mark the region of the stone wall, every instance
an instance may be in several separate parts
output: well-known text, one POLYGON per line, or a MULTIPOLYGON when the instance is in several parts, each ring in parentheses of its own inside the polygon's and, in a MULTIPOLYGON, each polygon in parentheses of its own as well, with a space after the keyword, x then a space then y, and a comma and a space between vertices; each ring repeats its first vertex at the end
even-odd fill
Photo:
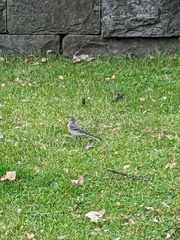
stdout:
POLYGON ((50 50, 63 53, 66 57, 85 53, 96 56, 99 55, 112 55, 130 53, 139 54, 143 54, 151 51, 158 47, 165 48, 170 46, 179 44, 180 28, 180 0, 87 0, 46 0, 42 1, 32 0, 0 0, 0 54, 8 53, 12 54, 21 53, 26 53, 50 50))

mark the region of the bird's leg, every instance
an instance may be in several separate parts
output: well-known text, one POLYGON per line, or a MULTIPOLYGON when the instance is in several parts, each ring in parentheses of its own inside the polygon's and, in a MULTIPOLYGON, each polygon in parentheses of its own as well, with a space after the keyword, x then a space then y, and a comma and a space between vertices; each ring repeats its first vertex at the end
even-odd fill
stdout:
POLYGON ((75 136, 75 141, 77 141, 79 137, 80 136, 75 136))

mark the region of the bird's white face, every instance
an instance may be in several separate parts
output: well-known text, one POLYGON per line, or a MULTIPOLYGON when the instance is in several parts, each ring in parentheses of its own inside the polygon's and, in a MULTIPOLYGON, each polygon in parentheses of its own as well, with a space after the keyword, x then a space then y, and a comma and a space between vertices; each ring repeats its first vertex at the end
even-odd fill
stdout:
POLYGON ((67 116, 68 121, 70 122, 71 121, 75 121, 74 117, 70 116, 67 116))

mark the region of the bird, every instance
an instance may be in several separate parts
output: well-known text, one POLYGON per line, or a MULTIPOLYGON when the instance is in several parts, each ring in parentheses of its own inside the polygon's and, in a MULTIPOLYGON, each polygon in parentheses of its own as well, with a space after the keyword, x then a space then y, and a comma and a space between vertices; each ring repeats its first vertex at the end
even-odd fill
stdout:
POLYGON ((81 136, 85 135, 83 136, 88 136, 94 138, 98 140, 102 140, 101 138, 91 134, 88 132, 87 132, 77 124, 75 118, 72 116, 67 116, 68 121, 67 128, 70 133, 75 137, 77 138, 77 137, 81 136))

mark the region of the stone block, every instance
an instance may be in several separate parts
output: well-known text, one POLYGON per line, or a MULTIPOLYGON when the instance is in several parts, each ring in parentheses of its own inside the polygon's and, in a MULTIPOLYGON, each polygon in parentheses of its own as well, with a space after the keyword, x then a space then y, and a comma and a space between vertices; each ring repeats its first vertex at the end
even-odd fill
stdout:
POLYGON ((5 54, 3 53, 10 54, 15 54, 13 55, 20 54, 39 53, 43 51, 51 50, 54 52, 58 53, 59 51, 59 47, 60 37, 56 35, 10 35, 4 34, 6 35, 0 35, 0 54, 5 54))
POLYGON ((8 32, 11 34, 65 34, 69 33, 84 34, 100 34, 100 0, 47 0, 43 1, 31 0, 8 0, 7 9, 7 20, 8 32))
POLYGON ((91 56, 98 56, 117 55, 130 54, 141 55, 146 54, 151 52, 157 48, 164 49, 174 46, 178 46, 179 42, 178 37, 170 38, 103 38, 100 36, 95 36, 91 35, 87 36, 81 35, 67 35, 63 40, 62 49, 63 47, 63 55, 66 56, 71 57, 75 55, 87 54, 91 56))
POLYGON ((104 37, 167 37, 176 36, 180 35, 180 0, 124 0, 102 0, 102 33, 104 37))
POLYGON ((6 0, 0 0, 0 33, 5 33, 6 31, 6 0))

